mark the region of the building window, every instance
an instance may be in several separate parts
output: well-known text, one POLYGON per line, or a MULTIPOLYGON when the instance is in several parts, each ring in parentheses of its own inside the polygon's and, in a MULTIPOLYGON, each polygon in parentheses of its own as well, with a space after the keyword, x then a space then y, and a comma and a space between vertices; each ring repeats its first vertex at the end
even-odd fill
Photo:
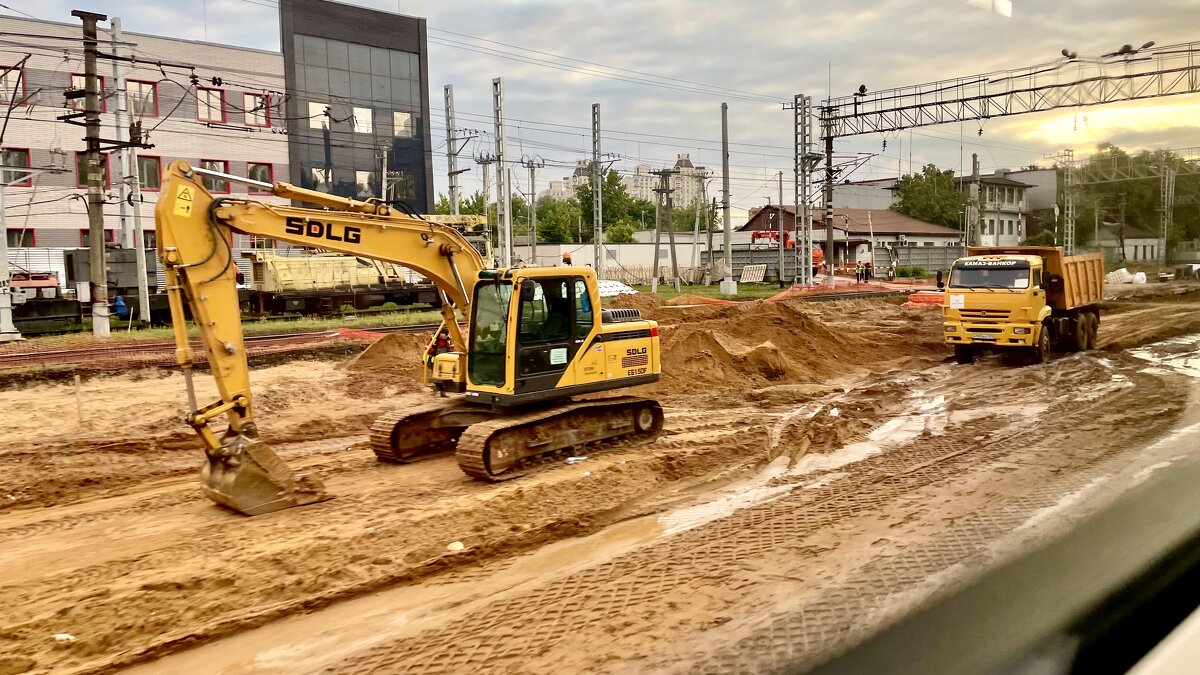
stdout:
POLYGON ((310 187, 311 189, 323 192, 328 192, 331 188, 331 182, 329 174, 329 170, 319 167, 309 167, 308 176, 310 185, 305 187, 310 187))
MULTIPOLYGON (((82 151, 76 151, 76 169, 77 187, 84 188, 88 187, 86 152, 82 151)), ((108 189, 111 186, 109 165, 108 161, 109 155, 106 153, 100 153, 100 163, 104 172, 104 189, 108 189)))
POLYGON ((995 230, 994 221, 994 219, 989 219, 988 222, 988 234, 994 234, 995 230))
POLYGON ((34 230, 28 229, 7 229, 7 245, 11 248, 28 248, 36 246, 35 241, 34 230))
MULTIPOLYGON (((90 231, 87 227, 80 229, 80 245, 88 248, 90 240, 90 231)), ((115 230, 111 229, 104 229, 104 241, 107 243, 115 243, 115 230)))
MULTIPOLYGON (((70 82, 73 90, 86 91, 86 76, 83 74, 72 74, 70 82)), ((107 99, 105 93, 105 79, 103 75, 98 75, 99 83, 99 91, 101 99, 101 113, 106 112, 107 108, 107 99)), ((82 111, 85 109, 85 97, 69 99, 69 105, 73 110, 82 111)))
POLYGON ((370 108, 358 107, 353 107, 353 128, 355 133, 371 134, 373 130, 372 119, 372 111, 370 108))
POLYGON ((324 129, 328 124, 329 114, 328 109, 328 105, 324 103, 310 101, 308 104, 309 128, 314 129, 324 129))
MULTIPOLYGON (((0 152, 0 165, 7 167, 30 167, 30 150, 21 148, 3 148, 0 152)), ((27 172, 16 170, 5 170, 0 172, 0 183, 17 187, 30 187, 32 183, 32 176, 27 172)))
POLYGON ((923 246, 931 247, 935 245, 935 242, 929 241, 923 242, 923 246))
POLYGON ((222 123, 226 121, 225 108, 225 93, 223 89, 199 88, 196 91, 197 107, 197 120, 204 122, 215 122, 222 123))
POLYGON ((415 182, 413 176, 407 172, 399 171, 388 171, 388 183, 387 198, 390 200, 410 200, 415 199, 415 182))
POLYGON ((24 69, 6 66, 0 66, 0 71, 10 68, 0 76, 0 101, 8 103, 15 101, 19 102, 24 99, 27 87, 25 86, 24 69))
POLYGON ((364 199, 372 197, 376 194, 374 182, 375 175, 373 171, 368 171, 356 170, 355 175, 356 182, 355 189, 355 196, 360 199, 364 199))
POLYGON ((395 137, 410 139, 414 138, 415 136, 412 114, 408 112, 393 112, 393 133, 395 137))
POLYGON ((161 186, 161 159, 156 156, 144 155, 137 157, 137 165, 139 185, 141 189, 151 191, 158 191, 161 186))
MULTIPOLYGON (((251 162, 247 164, 247 177, 252 180, 273 184, 273 165, 269 163, 257 163, 251 162)), ((252 194, 271 194, 272 190, 268 188, 262 188, 255 186, 249 186, 248 192, 252 194)))
POLYGON ((276 240, 270 238, 253 235, 249 235, 249 248, 254 249, 272 249, 276 248, 276 240))
MULTIPOLYGON (((202 182, 206 190, 212 193, 230 193, 230 184, 228 180, 205 175, 202 178, 202 182)), ((228 162, 223 160, 212 160, 200 159, 200 167, 207 170, 223 173, 228 173, 228 162)))
POLYGON ((1015 221, 1009 219, 1008 224, 1008 234, 1012 236, 1015 232, 1015 221))
POLYGON ((243 93, 243 108, 245 112, 245 122, 247 126, 260 127, 269 127, 271 122, 270 117, 270 97, 266 94, 243 93))
POLYGON ((156 232, 152 230, 143 230, 143 244, 145 249, 152 249, 156 248, 157 237, 156 236, 156 232))
POLYGON ((157 90, 157 84, 153 82, 133 80, 126 80, 127 107, 134 117, 159 117, 157 90))

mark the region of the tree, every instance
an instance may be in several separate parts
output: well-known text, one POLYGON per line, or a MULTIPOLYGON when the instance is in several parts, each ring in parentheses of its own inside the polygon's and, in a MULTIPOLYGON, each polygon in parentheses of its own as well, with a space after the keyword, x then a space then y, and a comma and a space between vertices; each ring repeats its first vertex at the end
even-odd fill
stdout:
POLYGON ((902 177, 896 187, 896 201, 890 208, 895 211, 923 221, 957 229, 961 229, 960 214, 964 207, 965 197, 954 180, 953 170, 941 170, 932 164, 927 164, 919 174, 910 174, 902 177))
MULTIPOLYGON (((1076 216, 1076 244, 1086 244, 1092 241, 1096 221, 1116 223, 1121 237, 1124 230, 1134 228, 1158 234, 1161 227, 1161 181, 1156 177, 1098 183, 1084 183, 1075 194, 1076 216)), ((1082 168, 1082 174, 1086 177, 1098 168, 1116 161, 1130 164, 1135 167, 1162 169, 1168 167, 1188 170, 1184 159, 1170 150, 1144 151, 1133 156, 1113 143, 1107 142, 1098 145, 1096 153, 1089 158, 1082 168)), ((1168 233, 1168 246, 1172 247, 1178 240, 1200 238, 1200 207, 1195 204, 1177 204, 1173 210, 1174 229, 1168 233)), ((1176 175, 1175 197, 1200 195, 1200 177, 1186 170, 1176 175)), ((1154 175, 1154 171, 1144 171, 1140 173, 1154 175)))
POLYGON ((634 235, 635 229, 632 223, 626 220, 615 224, 607 228, 604 233, 606 243, 612 244, 635 243, 634 235))
MULTIPOLYGON (((460 213, 464 214, 479 215, 483 213, 483 195, 481 191, 477 191, 469 197, 465 198, 460 197, 460 213)), ((440 215, 447 215, 451 213, 451 204, 448 196, 443 193, 439 193, 435 206, 434 213, 440 215)))
MULTIPOLYGON (((603 225, 605 229, 628 219, 632 201, 617 171, 609 170, 602 181, 603 225)), ((583 243, 592 242, 594 233, 593 190, 591 181, 577 188, 577 198, 579 202, 584 227, 582 234, 583 243)))
POLYGON ((1049 229, 1043 229, 1036 234, 1025 238, 1021 243, 1022 246, 1053 246, 1058 245, 1057 238, 1055 232, 1049 229))
POLYGON ((578 234, 580 218, 580 203, 575 198, 561 199, 543 197, 537 201, 538 241, 546 243, 573 243, 578 241, 578 234))

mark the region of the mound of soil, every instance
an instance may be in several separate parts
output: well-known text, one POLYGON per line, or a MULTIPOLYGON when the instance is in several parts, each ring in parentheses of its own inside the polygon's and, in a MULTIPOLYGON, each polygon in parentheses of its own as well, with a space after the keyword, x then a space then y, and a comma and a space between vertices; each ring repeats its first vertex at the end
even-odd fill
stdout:
POLYGON ((707 297, 694 294, 683 294, 670 300, 667 304, 675 306, 688 305, 725 305, 736 304, 736 301, 725 299, 707 297))
POLYGON ((814 307, 804 303, 752 302, 723 307, 709 318, 669 326, 662 330, 662 365, 664 382, 702 383, 728 390, 744 390, 771 384, 820 382, 901 358, 940 349, 940 336, 929 327, 930 338, 922 335, 923 330, 907 315, 869 325, 856 320, 853 308, 814 307))
POLYGON ((423 356, 431 338, 429 333, 392 333, 377 341, 344 365, 349 374, 346 386, 347 392, 353 396, 373 397, 383 393, 392 394, 418 389, 421 385, 423 356))
POLYGON ((602 307, 608 308, 639 309, 645 317, 649 318, 653 311, 663 305, 661 297, 654 293, 637 293, 635 294, 624 294, 609 298, 603 298, 601 302, 602 307))

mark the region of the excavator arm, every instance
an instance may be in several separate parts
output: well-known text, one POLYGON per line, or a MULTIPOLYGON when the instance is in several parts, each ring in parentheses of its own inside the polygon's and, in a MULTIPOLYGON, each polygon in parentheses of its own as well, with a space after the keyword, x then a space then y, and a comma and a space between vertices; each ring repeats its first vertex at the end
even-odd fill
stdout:
POLYGON ((202 471, 202 486, 210 499, 250 516, 328 499, 318 479, 294 473, 258 436, 254 418, 232 247, 233 231, 403 265, 428 277, 442 293, 443 325, 458 351, 465 351, 466 342, 459 328, 456 311, 468 318, 473 288, 485 263, 476 251, 456 229, 410 217, 377 200, 359 201, 299 188, 285 183, 269 185, 191 167, 179 160, 168 167, 155 213, 159 257, 164 269, 176 345, 176 358, 186 380, 190 410, 187 420, 203 440, 208 461, 202 471), (191 313, 221 399, 198 408, 191 379, 195 356, 188 339, 185 308, 191 313), (204 178, 248 182, 277 196, 323 206, 330 210, 276 205, 253 200, 213 196, 204 186, 204 178), (229 425, 220 437, 210 426, 211 421, 224 413, 229 425))

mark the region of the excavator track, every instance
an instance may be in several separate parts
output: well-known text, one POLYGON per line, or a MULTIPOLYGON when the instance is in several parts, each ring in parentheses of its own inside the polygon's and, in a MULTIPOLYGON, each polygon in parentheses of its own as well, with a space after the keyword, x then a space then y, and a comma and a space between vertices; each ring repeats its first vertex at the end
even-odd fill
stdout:
POLYGON ((438 401, 421 406, 392 411, 377 418, 370 428, 370 444, 378 460, 393 463, 410 463, 453 450, 463 427, 439 426, 438 421, 444 414, 463 405, 461 399, 439 399, 438 401))
POLYGON ((663 410, 656 401, 634 396, 623 396, 611 398, 571 402, 470 425, 457 440, 456 458, 461 469, 472 478, 494 482, 512 479, 527 474, 543 461, 593 444, 634 437, 652 439, 661 432, 663 425, 663 410))

